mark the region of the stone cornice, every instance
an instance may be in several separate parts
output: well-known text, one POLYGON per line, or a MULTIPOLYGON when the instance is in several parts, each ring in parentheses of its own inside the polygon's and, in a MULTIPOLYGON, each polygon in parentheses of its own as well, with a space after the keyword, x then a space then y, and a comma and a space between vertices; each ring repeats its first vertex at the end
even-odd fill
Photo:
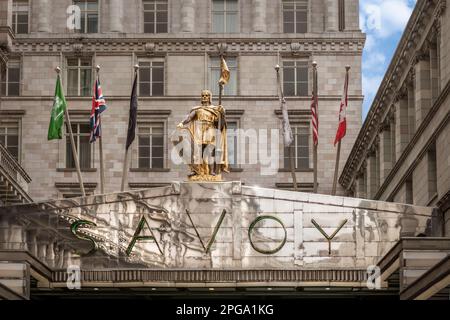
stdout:
POLYGON ((411 67, 417 52, 420 48, 417 43, 420 33, 417 26, 424 25, 428 25, 431 20, 438 21, 445 7, 446 0, 418 0, 418 1, 409 21, 384 78, 376 95, 372 105, 343 170, 339 180, 340 184, 346 189, 350 188, 351 183, 355 176, 359 166, 365 157, 368 148, 372 143, 378 133, 379 124, 386 109, 386 105, 383 101, 395 100, 395 94, 399 89, 392 91, 392 87, 397 88, 402 86, 404 81, 407 81, 412 76, 411 67), (408 70, 406 77, 400 74, 408 70), (434 12, 430 15, 426 13, 431 10, 434 12))
POLYGON ((139 54, 152 55, 166 53, 219 53, 219 46, 226 46, 226 53, 262 53, 266 52, 296 55, 325 52, 342 53, 356 53, 361 54, 365 43, 365 37, 362 33, 359 37, 351 38, 330 38, 326 37, 292 38, 280 37, 276 35, 265 38, 212 38, 210 34, 207 38, 109 38, 50 38, 23 38, 17 39, 13 42, 11 51, 25 53, 39 53, 46 52, 53 53, 57 52, 78 54, 82 53, 105 52, 112 54, 128 52, 139 54))

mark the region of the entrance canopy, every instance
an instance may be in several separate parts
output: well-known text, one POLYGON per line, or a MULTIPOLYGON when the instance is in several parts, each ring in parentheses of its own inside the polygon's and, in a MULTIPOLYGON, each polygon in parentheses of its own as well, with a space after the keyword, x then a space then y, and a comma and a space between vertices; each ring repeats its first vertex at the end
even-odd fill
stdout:
POLYGON ((40 287, 66 287, 72 272, 78 270, 82 287, 90 287, 242 287, 297 287, 301 286, 352 287, 366 288, 368 273, 401 237, 431 234, 433 230, 433 209, 392 203, 242 186, 240 182, 206 183, 174 183, 169 186, 137 191, 52 201, 0 208, 0 261, 22 261, 40 287), (13 254, 22 254, 21 259, 14 259, 13 254))

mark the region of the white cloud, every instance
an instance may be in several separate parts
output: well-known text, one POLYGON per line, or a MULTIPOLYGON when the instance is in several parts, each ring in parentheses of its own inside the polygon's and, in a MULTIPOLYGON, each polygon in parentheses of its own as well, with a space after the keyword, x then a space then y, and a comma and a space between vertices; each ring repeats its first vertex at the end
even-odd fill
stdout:
POLYGON ((373 51, 369 56, 368 54, 365 58, 363 68, 364 70, 368 70, 371 72, 378 71, 382 71, 385 69, 386 61, 386 56, 382 53, 378 51, 373 51))
POLYGON ((360 26, 362 31, 366 33, 366 41, 363 58, 363 75, 362 79, 363 89, 363 93, 365 97, 363 116, 364 118, 373 101, 388 65, 393 49, 405 27, 408 21, 417 0, 360 0, 360 26))
POLYGON ((398 32, 402 32, 412 12, 414 3, 409 0, 361 0, 361 28, 364 32, 373 34, 379 38, 386 38, 398 32))

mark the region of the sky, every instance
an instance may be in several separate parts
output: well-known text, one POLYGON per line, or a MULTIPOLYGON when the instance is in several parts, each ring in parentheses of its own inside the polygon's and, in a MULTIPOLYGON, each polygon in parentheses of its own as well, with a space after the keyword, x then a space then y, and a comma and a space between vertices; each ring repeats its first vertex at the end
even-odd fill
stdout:
POLYGON ((360 22, 361 30, 366 33, 366 42, 363 54, 363 60, 362 79, 363 93, 365 97, 363 105, 363 121, 365 118, 370 108, 379 86, 390 63, 399 41, 410 16, 415 6, 416 0, 360 0, 360 22))

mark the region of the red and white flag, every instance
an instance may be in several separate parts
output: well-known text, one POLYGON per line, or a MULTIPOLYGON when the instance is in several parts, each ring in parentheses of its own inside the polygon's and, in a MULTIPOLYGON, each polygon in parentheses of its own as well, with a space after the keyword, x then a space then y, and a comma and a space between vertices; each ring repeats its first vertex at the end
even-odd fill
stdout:
POLYGON ((316 147, 318 144, 318 130, 319 126, 318 111, 318 98, 315 94, 314 91, 312 96, 311 113, 311 118, 313 133, 313 142, 316 147))
POLYGON ((334 144, 335 145, 343 139, 346 134, 346 112, 348 104, 348 92, 349 74, 347 70, 345 78, 344 90, 340 105, 339 120, 339 124, 334 144))

